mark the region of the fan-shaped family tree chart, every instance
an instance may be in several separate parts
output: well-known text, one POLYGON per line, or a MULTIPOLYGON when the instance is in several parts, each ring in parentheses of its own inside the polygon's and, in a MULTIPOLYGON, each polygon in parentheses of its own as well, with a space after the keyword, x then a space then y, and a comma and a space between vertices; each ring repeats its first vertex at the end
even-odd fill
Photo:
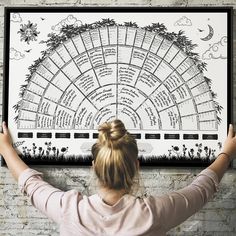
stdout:
POLYGON ((96 141, 98 124, 116 119, 122 120, 131 134, 137 139, 140 157, 143 164, 187 164, 191 165, 207 163, 213 160, 222 147, 222 143, 226 136, 230 110, 229 100, 231 95, 229 90, 231 73, 230 67, 231 59, 226 47, 230 48, 230 9, 192 10, 182 12, 179 8, 163 12, 154 8, 151 12, 146 8, 136 11, 132 8, 112 9, 88 8, 66 11, 55 9, 23 9, 8 8, 6 20, 8 25, 6 59, 10 63, 6 66, 5 97, 5 106, 4 113, 13 136, 14 144, 25 160, 31 163, 51 163, 60 164, 89 163, 91 159, 91 146, 96 141))

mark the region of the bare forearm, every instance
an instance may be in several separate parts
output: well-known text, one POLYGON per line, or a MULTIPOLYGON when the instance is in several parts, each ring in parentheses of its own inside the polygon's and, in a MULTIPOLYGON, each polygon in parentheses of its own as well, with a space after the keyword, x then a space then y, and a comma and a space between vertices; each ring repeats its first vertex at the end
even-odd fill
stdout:
POLYGON ((16 181, 17 181, 19 176, 25 169, 29 168, 21 159, 18 155, 16 151, 15 151, 13 147, 7 147, 3 153, 2 152, 5 161, 9 169, 16 181))
POLYGON ((227 170, 229 166, 230 162, 229 156, 227 154, 221 153, 217 158, 208 168, 212 170, 217 174, 219 181, 221 180, 224 174, 227 170))

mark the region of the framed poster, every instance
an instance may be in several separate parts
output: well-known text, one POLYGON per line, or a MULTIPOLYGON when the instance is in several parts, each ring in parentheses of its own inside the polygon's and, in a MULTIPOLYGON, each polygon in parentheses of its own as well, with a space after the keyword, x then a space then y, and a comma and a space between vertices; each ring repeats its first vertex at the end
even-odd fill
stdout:
POLYGON ((222 147, 222 143, 226 137, 228 125, 231 120, 232 46, 232 8, 142 8, 103 8, 38 8, 5 8, 5 57, 3 118, 7 123, 13 138, 14 144, 24 161, 31 164, 84 165, 91 163, 91 145, 96 142, 98 125, 106 121, 121 119, 125 124, 128 130, 137 140, 141 165, 175 165, 199 166, 207 165, 216 158, 222 147))

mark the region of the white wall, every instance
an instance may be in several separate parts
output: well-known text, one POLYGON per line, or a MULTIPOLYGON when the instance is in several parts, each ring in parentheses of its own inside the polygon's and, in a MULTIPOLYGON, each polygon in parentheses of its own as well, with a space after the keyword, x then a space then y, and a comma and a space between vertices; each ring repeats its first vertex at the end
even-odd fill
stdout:
MULTIPOLYGON (((45 218, 41 213, 34 209, 23 195, 19 191, 7 168, 0 166, 0 236, 11 236, 52 235, 59 235, 57 225, 45 218)), ((206 205, 200 212, 193 216, 186 222, 172 230, 168 235, 205 236, 232 236, 236 235, 236 170, 230 170, 224 177, 220 185, 220 189, 215 198, 206 205)), ((127 0, 54 0, 0 0, 0 99, 2 96, 3 58, 3 36, 4 6, 60 6, 64 5, 69 6, 90 6, 108 5, 117 6, 121 5, 152 6, 232 6, 236 7, 236 0, 205 0, 127 0)), ((171 168, 167 169, 163 168, 143 168, 141 172, 145 187, 144 191, 148 194, 160 194, 183 187, 190 183, 196 175, 201 169, 180 168, 176 169, 171 168)), ((36 169, 44 173, 47 180, 56 187, 66 190, 74 188, 86 194, 94 192, 94 188, 93 183, 90 189, 88 189, 90 176, 90 172, 89 168, 61 168, 37 167, 36 169)), ((236 27, 234 27, 234 49, 236 48, 236 27)), ((234 90, 236 90, 236 83, 234 82, 234 90)), ((0 106, 0 121, 2 111, 0 106)), ((236 26, 236 15, 234 21, 236 26)), ((234 79, 235 81, 236 75, 234 72, 234 79)), ((233 57, 236 59, 236 52, 233 57)), ((0 100, 0 104, 2 104, 2 100, 0 100)), ((236 97, 234 95, 234 102, 236 97)))

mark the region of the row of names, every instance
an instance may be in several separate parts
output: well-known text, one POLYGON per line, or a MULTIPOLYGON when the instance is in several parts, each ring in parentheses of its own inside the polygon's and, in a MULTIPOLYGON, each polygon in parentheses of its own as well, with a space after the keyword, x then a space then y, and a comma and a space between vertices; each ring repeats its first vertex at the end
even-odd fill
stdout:
MULTIPOLYGON (((144 136, 145 139, 162 139, 160 138, 169 139, 181 139, 182 135, 182 139, 189 140, 196 140, 200 139, 200 135, 198 134, 183 134, 165 133, 163 136, 159 133, 145 133, 144 136)), ((55 138, 58 139, 70 139, 72 136, 72 134, 67 132, 68 133, 62 132, 64 133, 55 133, 55 138)), ((74 139, 89 139, 90 137, 90 133, 73 133, 74 139)), ((53 134, 50 132, 37 132, 36 134, 36 138, 52 138, 53 134)), ((33 132, 18 132, 18 138, 34 138, 34 136, 33 132)), ((218 138, 218 134, 202 134, 202 139, 205 140, 217 140, 218 138)), ((140 133, 131 133, 132 136, 136 139, 140 139, 142 138, 142 134, 140 133)), ((98 138, 98 133, 93 133, 92 136, 93 140, 98 138)))

